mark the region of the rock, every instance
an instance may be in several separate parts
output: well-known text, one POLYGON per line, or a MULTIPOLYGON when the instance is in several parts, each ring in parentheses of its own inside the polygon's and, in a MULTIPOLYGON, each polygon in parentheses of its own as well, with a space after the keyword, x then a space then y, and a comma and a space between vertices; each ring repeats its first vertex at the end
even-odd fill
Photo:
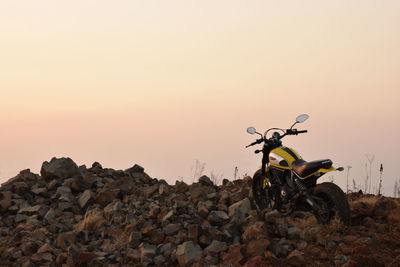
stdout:
POLYGON ((144 173, 144 168, 137 164, 134 165, 134 166, 130 168, 125 170, 125 172, 130 173, 144 173))
POLYGON ((33 242, 26 242, 22 243, 20 248, 21 248, 22 253, 26 256, 30 256, 35 253, 36 253, 39 247, 37 243, 33 242))
POLYGON ((270 245, 270 249, 273 254, 277 257, 285 257, 288 255, 289 247, 290 249, 289 245, 285 244, 283 243, 285 242, 280 242, 285 239, 284 238, 279 242, 277 242, 270 245))
POLYGON ((209 222, 213 225, 219 226, 222 225, 226 224, 229 220, 229 216, 223 211, 211 211, 208 216, 207 218, 209 222))
POLYGON ((31 192, 37 195, 40 195, 47 192, 47 188, 43 187, 41 188, 33 188, 32 187, 31 192))
POLYGON ((291 239, 299 239, 300 237, 301 230, 297 227, 289 227, 287 231, 288 233, 288 238, 291 239))
POLYGON ((86 207, 87 204, 88 206, 89 201, 93 199, 93 192, 90 190, 85 190, 79 198, 78 201, 79 206, 82 208, 86 207))
POLYGON ((177 247, 176 256, 180 266, 187 266, 193 263, 198 262, 199 262, 202 256, 202 250, 200 246, 196 244, 191 241, 187 241, 177 247))
POLYGON ((141 263, 146 266, 152 263, 153 263, 153 259, 156 254, 156 250, 157 250, 156 246, 151 245, 147 244, 142 244, 139 248, 141 263))
POLYGON ((222 254, 222 263, 225 265, 230 265, 228 264, 236 265, 234 264, 239 265, 239 264, 242 260, 244 258, 241 252, 241 245, 239 244, 235 244, 230 246, 228 252, 222 254))
POLYGON ((259 255, 254 257, 253 257, 246 262, 243 266, 244 267, 257 267, 264 266, 268 266, 270 265, 265 265, 265 261, 263 257, 259 255))
POLYGON ((55 213, 54 209, 50 208, 44 216, 45 223, 46 221, 48 224, 52 223, 55 219, 56 214, 55 213))
POLYGON ((95 201, 96 203, 104 205, 109 203, 113 201, 116 197, 117 196, 115 191, 111 189, 105 188, 101 190, 100 190, 96 197, 95 196, 95 201))
POLYGON ((12 204, 12 193, 9 191, 2 191, 4 192, 0 192, 0 206, 3 210, 7 210, 12 204))
POLYGON ((228 248, 226 243, 217 240, 213 240, 211 244, 207 247, 206 247, 204 251, 205 253, 209 253, 218 254, 218 253, 226 251, 228 248))
POLYGON ((209 212, 209 211, 204 202, 198 202, 197 208, 197 212, 201 217, 206 218, 208 216, 209 212))
POLYGON ((14 217, 14 221, 17 223, 21 223, 19 222, 25 221, 29 218, 28 217, 27 215, 20 214, 18 214, 14 217))
POLYGON ((200 234, 200 229, 198 225, 197 224, 193 224, 188 226, 188 238, 196 243, 198 242, 199 232, 200 234))
POLYGON ((185 193, 188 189, 189 187, 185 182, 181 181, 176 181, 175 184, 174 189, 175 187, 175 193, 185 193))
POLYGON ((248 228, 242 235, 242 240, 245 242, 247 242, 254 239, 258 239, 262 238, 266 239, 267 237, 267 229, 265 223, 261 221, 258 221, 253 225, 249 227, 248 228))
POLYGON ((340 266, 345 263, 348 259, 347 256, 343 255, 339 255, 341 254, 337 255, 336 254, 334 261, 336 266, 340 266))
POLYGON ((166 215, 162 217, 162 221, 166 221, 170 219, 174 214, 173 210, 170 210, 166 215))
POLYGON ((73 202, 75 199, 74 195, 72 193, 71 189, 69 187, 65 186, 61 186, 57 188, 56 193, 56 198, 57 196, 59 200, 67 202, 73 202))
POLYGON ((249 257, 255 257, 253 256, 263 255, 270 244, 270 242, 266 239, 252 239, 254 240, 250 240, 246 248, 246 252, 249 257))
POLYGON ((167 258, 169 258, 173 250, 173 246, 172 243, 166 243, 168 244, 163 244, 160 248, 160 250, 159 250, 161 254, 162 254, 167 258))
POLYGON ((157 255, 154 259, 154 264, 158 266, 162 266, 166 261, 165 257, 162 255, 157 255))
POLYGON ((37 253, 35 254, 34 254, 30 257, 33 262, 43 262, 41 261, 48 262, 52 262, 54 258, 54 256, 50 253, 37 253))
POLYGON ((161 184, 158 189, 159 191, 159 195, 161 196, 165 196, 169 194, 170 192, 170 187, 166 184, 161 184))
POLYGON ((132 248, 136 248, 139 247, 140 243, 141 243, 142 235, 140 232, 134 231, 130 234, 129 240, 129 244, 132 248))
POLYGON ((183 227, 179 224, 177 223, 175 224, 170 224, 166 225, 163 229, 164 234, 168 236, 174 235, 179 232, 182 228, 183 227))
POLYGON ((43 253, 50 252, 50 253, 54 251, 54 247, 53 249, 48 243, 46 243, 40 247, 37 252, 38 253, 43 253))
POLYGON ((248 214, 251 209, 251 205, 250 201, 246 196, 246 198, 231 205, 228 209, 228 214, 231 219, 237 221, 237 222, 241 222, 248 214))
POLYGON ((293 266, 303 266, 305 263, 304 254, 301 252, 297 250, 293 250, 287 257, 288 263, 293 266))
POLYGON ((199 178, 199 183, 200 183, 205 186, 212 186, 214 185, 210 178, 208 176, 204 175, 199 178))
POLYGON ((63 180, 67 178, 71 178, 77 176, 81 176, 81 174, 78 167, 75 162, 71 161, 73 160, 69 158, 52 158, 50 162, 45 161, 42 165, 41 170, 40 172, 42 177, 46 180, 59 179, 63 180))
POLYGON ((29 207, 23 208, 18 211, 18 213, 28 215, 38 214, 40 216, 44 216, 48 210, 49 209, 45 206, 40 205, 36 205, 32 207, 29 207))
POLYGON ((22 195, 27 192, 29 191, 29 187, 27 183, 23 182, 16 182, 14 183, 13 184, 13 191, 18 194, 21 195, 22 195))

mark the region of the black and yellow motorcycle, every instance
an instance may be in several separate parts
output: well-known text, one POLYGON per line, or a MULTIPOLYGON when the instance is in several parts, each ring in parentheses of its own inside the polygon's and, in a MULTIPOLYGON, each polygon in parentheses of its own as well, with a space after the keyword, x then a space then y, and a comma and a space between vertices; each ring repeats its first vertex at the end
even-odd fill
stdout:
POLYGON ((277 210, 284 215, 288 215, 296 210, 309 211, 313 213, 318 221, 323 224, 328 224, 335 216, 339 219, 346 225, 350 224, 350 209, 346 194, 342 190, 339 186, 331 182, 325 182, 317 185, 317 180, 323 175, 332 171, 343 171, 342 167, 338 168, 334 168, 330 159, 319 160, 307 162, 293 149, 282 145, 282 138, 289 135, 296 135, 307 132, 307 130, 298 130, 293 128, 297 123, 301 123, 305 121, 310 117, 306 114, 302 114, 297 117, 295 123, 288 129, 270 128, 263 134, 258 133, 254 127, 248 127, 247 132, 251 134, 257 134, 261 137, 246 147, 264 143, 263 148, 254 152, 263 154, 261 169, 256 172, 253 177, 252 184, 253 197, 259 209, 271 208, 277 210), (271 137, 267 139, 267 135, 270 131, 274 131, 271 137))

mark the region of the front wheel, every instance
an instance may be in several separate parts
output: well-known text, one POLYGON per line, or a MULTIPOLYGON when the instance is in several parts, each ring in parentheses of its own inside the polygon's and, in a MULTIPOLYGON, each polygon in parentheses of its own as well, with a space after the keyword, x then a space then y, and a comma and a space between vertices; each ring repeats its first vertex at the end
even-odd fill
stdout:
POLYGON ((324 224, 328 223, 335 217, 339 218, 345 225, 350 225, 351 216, 350 209, 346 194, 344 193, 340 187, 333 183, 329 182, 325 182, 317 185, 314 191, 314 195, 322 202, 317 206, 321 207, 321 212, 316 216, 319 222, 324 224))
POLYGON ((266 197, 266 193, 267 193, 263 185, 264 185, 264 181, 265 177, 262 176, 261 171, 262 170, 258 170, 254 175, 252 181, 252 191, 254 200, 258 208, 261 210, 268 207, 270 204, 267 198, 266 197))

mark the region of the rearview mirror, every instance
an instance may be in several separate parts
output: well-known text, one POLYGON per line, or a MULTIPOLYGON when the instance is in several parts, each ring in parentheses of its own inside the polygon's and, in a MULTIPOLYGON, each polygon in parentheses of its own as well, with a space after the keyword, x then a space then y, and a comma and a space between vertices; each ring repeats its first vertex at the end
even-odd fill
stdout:
POLYGON ((253 127, 248 127, 247 130, 248 133, 251 134, 255 134, 256 133, 256 129, 253 127))
POLYGON ((309 115, 305 114, 300 114, 302 115, 297 116, 296 121, 296 123, 301 123, 305 121, 309 118, 309 115))

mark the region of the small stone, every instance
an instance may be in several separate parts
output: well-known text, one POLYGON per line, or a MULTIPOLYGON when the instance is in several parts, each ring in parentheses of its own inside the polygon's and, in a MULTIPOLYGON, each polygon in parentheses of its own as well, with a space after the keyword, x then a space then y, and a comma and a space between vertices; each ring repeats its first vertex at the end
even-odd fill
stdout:
POLYGON ((188 226, 188 238, 196 243, 198 242, 199 230, 200 232, 199 226, 197 224, 193 224, 188 226))
POLYGON ((244 242, 247 242, 254 239, 267 238, 267 228, 264 222, 260 221, 257 221, 255 224, 247 228, 245 232, 242 234, 242 238, 244 242))
POLYGON ((229 216, 223 211, 211 211, 207 217, 211 224, 214 225, 218 226, 226 224, 229 220, 229 216))
POLYGON ((46 243, 38 249, 37 253, 41 253, 52 252, 55 250, 47 243, 46 243))
POLYGON ((157 255, 154 259, 154 264, 158 266, 162 266, 166 261, 165 257, 162 255, 157 255))
POLYGON ((89 202, 93 197, 93 194, 91 190, 85 190, 79 198, 78 201, 79 206, 82 208, 84 208, 89 202))
POLYGON ((160 253, 164 255, 165 257, 169 258, 172 252, 173 248, 173 247, 172 243, 166 243, 168 244, 163 244, 160 248, 160 253))
POLYGON ((132 248, 136 248, 140 245, 142 237, 142 234, 140 232, 134 231, 130 234, 129 241, 129 243, 132 248))
POLYGON ((247 255, 251 257, 261 255, 263 255, 270 244, 270 242, 266 239, 253 239, 252 241, 251 239, 246 248, 247 255))
POLYGON ((197 208, 197 212, 201 217, 206 218, 208 216, 209 212, 209 211, 206 206, 203 202, 198 202, 197 208))
POLYGON ((165 221, 170 219, 174 214, 173 210, 170 210, 164 217, 163 215, 162 221, 165 221))
POLYGON ((35 253, 36 253, 39 247, 37 243, 33 242, 24 242, 26 243, 22 243, 20 249, 21 247, 21 250, 25 256, 30 256, 35 253))
POLYGON ((207 247, 205 248, 204 252, 207 253, 213 253, 218 254, 218 253, 226 251, 228 248, 226 243, 217 240, 213 240, 211 244, 207 247))
POLYGON ((301 230, 297 227, 289 227, 287 231, 288 233, 288 238, 291 239, 299 239, 300 237, 301 230))
POLYGON ((153 259, 156 254, 156 246, 151 245, 147 244, 142 244, 139 248, 140 255, 141 261, 142 264, 147 266, 147 265, 152 263, 153 261, 153 259))
POLYGON ((297 250, 293 250, 287 257, 287 259, 290 265, 293 266, 303 266, 305 262, 304 255, 303 253, 297 250))
POLYGON ((43 194, 43 193, 47 192, 47 188, 35 188, 31 189, 31 192, 37 195, 43 194))
POLYGON ((239 264, 244 257, 243 256, 241 252, 241 245, 239 244, 235 244, 230 246, 228 252, 227 252, 222 255, 222 263, 226 265, 230 264, 235 265, 235 264, 239 264))
POLYGON ((174 235, 179 232, 182 228, 183 227, 179 224, 170 224, 166 225, 163 229, 163 230, 165 234, 165 235, 169 236, 174 235))
POLYGON ((27 183, 23 182, 17 182, 13 183, 13 191, 18 194, 21 195, 22 195, 29 190, 29 187, 27 183))
POLYGON ((1 197, 0 198, 1 199, 0 203, 0 207, 5 210, 7 210, 12 204, 12 193, 9 191, 2 191, 4 192, 0 192, 1 197))
POLYGON ((196 262, 201 261, 200 260, 202 256, 202 250, 200 246, 196 244, 192 241, 188 241, 178 246, 176 253, 176 257, 181 267, 182 266, 186 266, 196 262))
POLYGON ((233 220, 241 222, 239 221, 241 221, 245 218, 251 209, 251 204, 249 199, 248 198, 244 198, 244 199, 233 204, 228 208, 228 214, 233 220))

